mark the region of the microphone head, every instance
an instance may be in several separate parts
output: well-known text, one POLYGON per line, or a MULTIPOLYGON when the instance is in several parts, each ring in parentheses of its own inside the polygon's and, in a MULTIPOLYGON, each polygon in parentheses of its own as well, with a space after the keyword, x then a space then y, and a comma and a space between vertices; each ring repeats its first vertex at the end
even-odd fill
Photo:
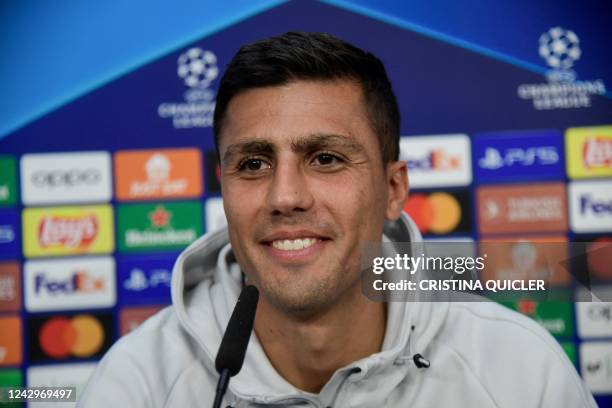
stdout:
POLYGON ((231 376, 236 375, 240 370, 242 366, 253 327, 259 293, 255 286, 249 285, 242 290, 229 321, 216 357, 215 364, 216 370, 220 373, 225 369, 229 370, 231 376))

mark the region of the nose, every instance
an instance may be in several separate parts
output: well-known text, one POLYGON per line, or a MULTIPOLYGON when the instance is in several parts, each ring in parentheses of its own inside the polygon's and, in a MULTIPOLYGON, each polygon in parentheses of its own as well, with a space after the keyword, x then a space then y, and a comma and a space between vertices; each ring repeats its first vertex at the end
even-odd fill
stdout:
POLYGON ((304 212, 309 210, 313 206, 314 199, 303 170, 297 163, 289 162, 278 163, 272 178, 267 197, 267 205, 272 215, 290 215, 295 212, 304 212))

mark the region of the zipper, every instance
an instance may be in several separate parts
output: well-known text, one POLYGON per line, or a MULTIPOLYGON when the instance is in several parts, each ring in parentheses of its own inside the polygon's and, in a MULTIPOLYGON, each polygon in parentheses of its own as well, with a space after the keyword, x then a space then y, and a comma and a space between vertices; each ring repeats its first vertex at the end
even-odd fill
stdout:
POLYGON ((347 381, 351 375, 357 373, 361 372, 361 369, 358 367, 352 367, 346 374, 339 385, 336 389, 333 397, 329 404, 325 407, 328 408, 334 408, 335 405, 342 389, 347 381))

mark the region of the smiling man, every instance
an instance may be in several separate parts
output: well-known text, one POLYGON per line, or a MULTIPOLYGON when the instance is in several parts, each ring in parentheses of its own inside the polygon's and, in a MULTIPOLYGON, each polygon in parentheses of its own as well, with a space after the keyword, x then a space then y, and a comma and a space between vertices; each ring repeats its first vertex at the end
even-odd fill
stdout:
POLYGON ((104 358, 79 402, 82 407, 166 407, 211 406, 217 381, 214 358, 238 295, 246 281, 261 291, 255 326, 242 370, 231 382, 224 402, 234 407, 291 406, 336 407, 522 407, 594 406, 594 402, 558 343, 533 321, 493 303, 405 302, 373 302, 361 290, 360 265, 365 245, 384 241, 417 242, 422 239, 411 220, 401 211, 407 194, 407 165, 399 160, 399 114, 396 100, 382 63, 373 55, 329 35, 313 33, 290 33, 244 46, 229 64, 220 85, 215 113, 215 138, 221 162, 222 190, 228 228, 202 237, 182 253, 176 263, 172 283, 173 305, 149 320, 136 331, 120 340, 104 358))

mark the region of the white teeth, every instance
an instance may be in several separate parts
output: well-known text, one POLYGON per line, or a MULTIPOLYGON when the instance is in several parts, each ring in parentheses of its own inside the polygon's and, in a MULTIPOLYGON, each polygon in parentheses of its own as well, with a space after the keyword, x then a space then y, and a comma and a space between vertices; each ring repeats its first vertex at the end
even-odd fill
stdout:
POLYGON ((315 238, 302 238, 304 239, 284 240, 276 240, 271 243, 274 248, 286 251, 295 250, 299 250, 310 247, 316 243, 319 240, 315 238))

